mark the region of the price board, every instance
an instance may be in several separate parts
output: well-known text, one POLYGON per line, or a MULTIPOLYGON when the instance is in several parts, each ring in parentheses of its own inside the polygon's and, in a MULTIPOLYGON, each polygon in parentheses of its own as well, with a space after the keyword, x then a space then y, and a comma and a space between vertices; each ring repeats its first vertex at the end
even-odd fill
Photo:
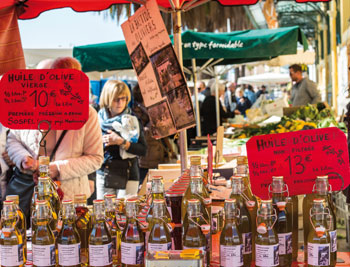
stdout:
POLYGON ((253 193, 263 199, 268 199, 269 195, 268 188, 272 180, 272 176, 283 176, 289 190, 289 195, 296 195, 312 193, 313 188, 316 177, 322 175, 328 175, 331 186, 333 191, 341 190, 347 187, 350 183, 350 176, 349 159, 346 136, 342 131, 334 127, 329 128, 317 129, 286 133, 265 135, 252 137, 247 143, 247 149, 250 179, 253 193))
MULTIPOLYGON (((48 69, 44 70, 13 70, 5 73, 0 82, 0 104, 1 108, 0 115, 0 122, 7 127, 11 129, 37 129, 40 121, 47 121, 53 130, 73 130, 81 128, 88 119, 89 111, 89 81, 87 76, 81 71, 70 69, 48 69)), ((47 123, 40 124, 41 129, 45 130, 49 127, 47 123)))

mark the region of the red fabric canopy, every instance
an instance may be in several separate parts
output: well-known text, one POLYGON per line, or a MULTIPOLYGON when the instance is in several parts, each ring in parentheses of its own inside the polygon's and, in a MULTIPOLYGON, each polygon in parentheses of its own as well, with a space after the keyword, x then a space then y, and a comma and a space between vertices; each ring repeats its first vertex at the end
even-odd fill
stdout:
MULTIPOLYGON (((20 15, 19 19, 30 19, 34 18, 38 16, 43 12, 49 10, 67 7, 70 7, 74 10, 78 12, 89 11, 100 11, 109 8, 113 4, 121 4, 130 3, 130 1, 124 0, 0 0, 0 9, 11 6, 16 5, 20 2, 25 11, 25 12, 20 15)), ((256 4, 259 0, 216 0, 223 5, 249 5, 256 4)), ((157 0, 159 6, 166 8, 170 8, 171 7, 168 0, 157 0)), ((327 1, 331 0, 295 0, 298 2, 308 2, 327 1)), ((194 0, 183 0, 187 2, 194 0)))

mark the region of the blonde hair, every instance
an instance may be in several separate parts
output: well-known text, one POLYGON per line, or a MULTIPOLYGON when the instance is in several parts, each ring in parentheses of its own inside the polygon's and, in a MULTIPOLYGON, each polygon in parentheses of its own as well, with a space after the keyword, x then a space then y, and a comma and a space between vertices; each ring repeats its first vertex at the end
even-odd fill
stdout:
POLYGON ((117 80, 108 80, 103 87, 102 92, 100 98, 100 108, 104 108, 108 109, 112 106, 112 102, 118 97, 122 95, 126 95, 127 97, 127 101, 126 105, 130 102, 131 98, 131 96, 130 91, 128 87, 124 82, 117 80))

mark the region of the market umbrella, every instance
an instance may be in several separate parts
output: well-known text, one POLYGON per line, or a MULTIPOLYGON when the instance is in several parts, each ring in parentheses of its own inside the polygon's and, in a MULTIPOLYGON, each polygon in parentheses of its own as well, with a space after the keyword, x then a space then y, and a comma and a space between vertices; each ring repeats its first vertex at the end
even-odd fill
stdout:
MULTIPOLYGON (((182 33, 182 40, 183 62, 184 66, 188 67, 192 66, 192 59, 196 59, 198 65, 203 65, 210 59, 223 59, 216 64, 221 65, 236 64, 269 59, 282 55, 296 54, 297 48, 297 42, 301 43, 307 49, 307 39, 298 26, 273 29, 264 29, 240 31, 236 31, 228 33, 213 33, 186 31, 182 33)), ((81 46, 77 46, 73 48, 73 56, 80 61, 84 72, 128 69, 132 67, 125 41, 111 42, 81 46)), ((173 42, 173 36, 170 37, 173 42)))

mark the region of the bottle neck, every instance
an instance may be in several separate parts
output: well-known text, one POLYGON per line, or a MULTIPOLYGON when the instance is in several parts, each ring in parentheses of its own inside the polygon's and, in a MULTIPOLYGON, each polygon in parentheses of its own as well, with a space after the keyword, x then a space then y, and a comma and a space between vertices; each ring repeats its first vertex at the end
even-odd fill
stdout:
POLYGON ((164 193, 164 187, 163 183, 161 179, 157 179, 152 182, 152 189, 151 187, 152 196, 156 194, 160 194, 163 195, 164 193))
POLYGON ((164 208, 162 203, 156 203, 153 208, 153 212, 154 218, 163 218, 164 216, 164 208))
POLYGON ((93 207, 94 215, 95 218, 97 222, 102 221, 106 220, 105 219, 104 208, 104 204, 102 203, 94 203, 93 207))
POLYGON ((77 207, 83 207, 87 208, 87 203, 85 202, 75 202, 74 206, 77 207))
POLYGON ((41 182, 39 178, 38 187, 38 192, 39 196, 46 197, 46 196, 50 196, 50 191, 51 193, 50 186, 50 182, 48 180, 42 181, 41 182))
POLYGON ((66 204, 68 205, 63 205, 62 210, 62 216, 63 220, 74 222, 75 216, 75 210, 73 204, 66 204))
POLYGON ((137 203, 135 202, 127 202, 126 205, 126 215, 128 219, 136 219, 137 215, 137 203))
POLYGON ((315 185, 316 193, 316 194, 320 195, 325 196, 328 194, 328 189, 329 183, 328 185, 328 180, 320 179, 316 179, 315 185))
POLYGON ((234 169, 234 173, 235 175, 244 177, 248 175, 248 166, 245 164, 238 164, 234 169))
POLYGON ((202 176, 203 174, 202 170, 200 165, 191 165, 190 170, 190 175, 191 177, 196 176, 202 176))
POLYGON ((15 205, 5 205, 3 209, 3 214, 2 221, 3 227, 14 227, 14 223, 15 223, 17 219, 17 215, 15 207, 15 205))
POLYGON ((232 180, 232 194, 237 195, 241 195, 242 191, 243 193, 244 187, 242 180, 236 180, 238 181, 232 180))
POLYGON ((192 179, 190 183, 190 189, 192 194, 197 194, 202 195, 203 191, 202 193, 203 186, 202 188, 203 185, 201 179, 192 179))

